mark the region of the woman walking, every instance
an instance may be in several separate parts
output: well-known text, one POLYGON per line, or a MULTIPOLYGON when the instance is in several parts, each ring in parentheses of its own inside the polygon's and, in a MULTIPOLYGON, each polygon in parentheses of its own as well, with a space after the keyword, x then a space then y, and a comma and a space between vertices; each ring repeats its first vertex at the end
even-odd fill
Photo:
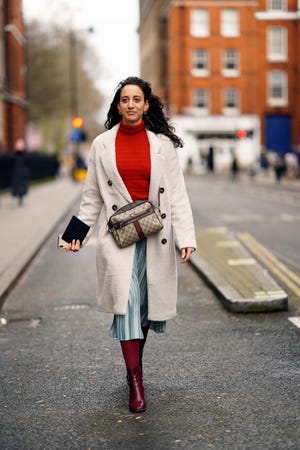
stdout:
POLYGON ((15 152, 13 164, 11 183, 11 191, 13 196, 17 197, 19 206, 23 206, 23 199, 28 191, 28 187, 30 176, 26 151, 24 139, 17 139, 15 146, 15 152))
MULTIPOLYGON (((130 77, 119 83, 108 112, 105 126, 107 130, 95 139, 90 152, 88 170, 78 217, 92 228, 97 222, 99 226, 97 237, 98 310, 115 314, 109 334, 113 337, 119 339, 127 371, 127 380, 130 388, 129 409, 133 412, 143 412, 146 408, 143 384, 143 368, 142 363, 143 351, 149 329, 162 334, 166 328, 166 320, 173 318, 176 314, 177 290, 176 243, 181 253, 181 262, 185 263, 196 248, 192 213, 177 155, 176 147, 182 147, 182 142, 169 124, 163 110, 163 105, 159 98, 153 94, 149 83, 137 77, 130 77), (159 204, 164 226, 158 233, 125 248, 119 248, 107 228, 108 219, 117 210, 131 201, 149 199, 155 204, 159 204)), ((72 241, 65 250, 75 252, 80 249, 80 241, 72 241)))

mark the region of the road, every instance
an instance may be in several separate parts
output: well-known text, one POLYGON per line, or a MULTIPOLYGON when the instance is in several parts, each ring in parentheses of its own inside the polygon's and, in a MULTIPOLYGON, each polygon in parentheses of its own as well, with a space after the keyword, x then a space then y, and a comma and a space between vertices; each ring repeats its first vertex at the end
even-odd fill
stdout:
MULTIPOLYGON (((107 336, 112 317, 97 312, 95 301, 96 286, 95 273, 95 242, 93 238, 84 250, 76 254, 68 254, 55 249, 55 236, 43 248, 6 299, 5 311, 10 323, 0 328, 1 399, 0 418, 0 449, 93 449, 152 450, 195 449, 280 450, 299 449, 299 329, 287 320, 290 312, 267 314, 229 314, 212 292, 188 265, 179 265, 179 281, 178 316, 167 324, 167 333, 162 336, 150 334, 145 351, 145 384, 148 407, 146 413, 135 415, 128 412, 125 372, 118 342, 107 336)), ((297 267, 297 251, 287 244, 288 252, 277 243, 280 236, 275 203, 266 209, 269 202, 241 187, 222 181, 189 177, 188 184, 197 222, 203 226, 223 225, 248 230, 261 240, 267 245, 271 226, 269 216, 276 220, 276 243, 271 248, 293 260, 293 267, 297 267), (225 221, 224 215, 249 219, 225 221), (262 220, 255 222, 249 218, 255 212, 262 220)), ((296 208, 285 203, 281 206, 283 213, 296 215, 296 208)), ((281 222, 286 231, 297 228, 296 222, 281 222)), ((65 218, 56 231, 62 230, 65 218)), ((281 243, 290 241, 284 237, 281 243)))

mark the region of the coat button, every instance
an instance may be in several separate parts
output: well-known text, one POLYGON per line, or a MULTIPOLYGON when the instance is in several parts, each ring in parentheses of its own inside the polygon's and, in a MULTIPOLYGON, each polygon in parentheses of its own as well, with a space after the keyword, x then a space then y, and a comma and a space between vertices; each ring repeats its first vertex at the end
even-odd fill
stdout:
POLYGON ((163 245, 167 243, 167 238, 166 240, 165 238, 161 240, 161 242, 163 245))
POLYGON ((113 184, 111 180, 108 180, 107 183, 109 186, 113 186, 111 185, 113 184))
POLYGON ((115 212, 118 208, 117 205, 113 205, 112 208, 115 212))
POLYGON ((162 186, 159 190, 160 193, 164 193, 164 188, 162 186))
POLYGON ((166 214, 164 213, 162 213, 161 216, 162 219, 165 219, 166 218, 166 214))

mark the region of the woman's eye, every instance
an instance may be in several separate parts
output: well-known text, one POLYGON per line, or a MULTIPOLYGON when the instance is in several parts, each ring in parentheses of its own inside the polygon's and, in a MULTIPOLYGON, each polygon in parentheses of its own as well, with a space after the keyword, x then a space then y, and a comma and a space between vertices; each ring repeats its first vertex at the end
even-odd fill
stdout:
MULTIPOLYGON (((122 98, 121 101, 121 103, 125 104, 130 102, 130 99, 128 98, 122 98)), ((135 98, 133 98, 132 101, 136 103, 137 103, 141 102, 141 98, 139 97, 135 98)))

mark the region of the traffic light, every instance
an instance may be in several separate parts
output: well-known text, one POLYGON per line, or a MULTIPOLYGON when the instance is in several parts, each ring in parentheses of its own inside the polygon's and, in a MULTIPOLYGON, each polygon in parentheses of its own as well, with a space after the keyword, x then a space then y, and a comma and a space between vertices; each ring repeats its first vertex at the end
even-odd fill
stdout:
POLYGON ((239 129, 237 132, 237 137, 240 139, 245 139, 247 136, 247 134, 246 130, 242 129, 239 129))
POLYGON ((73 128, 78 129, 83 127, 83 118, 80 116, 75 116, 72 120, 72 124, 73 128))
POLYGON ((254 132, 251 128, 251 130, 240 129, 236 132, 236 136, 238 139, 242 139, 249 138, 253 137, 254 132))
POLYGON ((72 120, 72 124, 73 130, 72 130, 70 138, 72 142, 82 142, 86 141, 86 133, 82 130, 84 122, 82 117, 80 116, 75 116, 72 120))

